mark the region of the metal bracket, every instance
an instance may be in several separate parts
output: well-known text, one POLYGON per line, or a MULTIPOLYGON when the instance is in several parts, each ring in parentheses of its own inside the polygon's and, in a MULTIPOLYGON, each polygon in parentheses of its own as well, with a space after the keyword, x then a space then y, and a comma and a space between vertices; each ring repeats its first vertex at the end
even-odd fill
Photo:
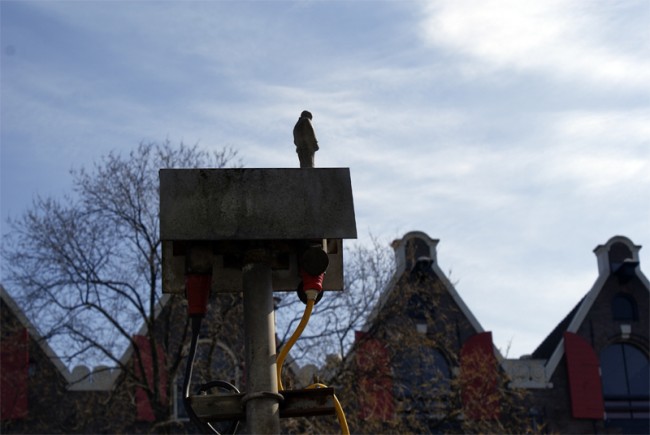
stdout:
MULTIPOLYGON (((285 398, 279 404, 280 418, 304 417, 326 415, 335 415, 335 407, 333 399, 334 393, 334 388, 316 388, 314 389, 286 390, 279 392, 285 398)), ((216 394, 190 396, 191 404, 198 417, 203 421, 210 422, 228 420, 245 419, 245 405, 242 401, 246 393, 224 395, 216 394)))

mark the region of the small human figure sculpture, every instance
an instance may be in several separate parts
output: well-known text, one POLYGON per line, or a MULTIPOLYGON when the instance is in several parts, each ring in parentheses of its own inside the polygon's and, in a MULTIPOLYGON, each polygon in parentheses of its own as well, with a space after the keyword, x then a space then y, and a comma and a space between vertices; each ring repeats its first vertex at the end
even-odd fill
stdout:
POLYGON ((294 142, 299 159, 301 168, 314 168, 314 159, 315 153, 319 148, 312 124, 311 125, 312 115, 310 112, 305 110, 301 114, 293 130, 294 142))

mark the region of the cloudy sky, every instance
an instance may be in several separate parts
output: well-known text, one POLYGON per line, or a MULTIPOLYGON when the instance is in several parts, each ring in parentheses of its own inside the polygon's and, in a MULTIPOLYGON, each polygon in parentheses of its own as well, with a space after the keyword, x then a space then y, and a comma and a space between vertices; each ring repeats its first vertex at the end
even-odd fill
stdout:
POLYGON ((366 243, 371 233, 386 242, 418 229, 439 240, 439 262, 484 328, 493 331, 496 345, 514 357, 531 352, 591 287, 598 273, 593 248, 618 234, 647 247, 641 251, 642 269, 648 271, 650 242, 650 25, 650 1, 635 1, 211 1, 191 2, 169 1, 0 1, 1 8, 1 196, 3 231, 7 217, 21 215, 35 195, 61 195, 70 190, 69 168, 89 165, 111 150, 129 151, 142 141, 182 141, 211 150, 227 146, 237 149, 247 167, 298 167, 291 131, 302 109, 310 109, 321 148, 315 159, 318 167, 350 167, 360 241, 366 243))

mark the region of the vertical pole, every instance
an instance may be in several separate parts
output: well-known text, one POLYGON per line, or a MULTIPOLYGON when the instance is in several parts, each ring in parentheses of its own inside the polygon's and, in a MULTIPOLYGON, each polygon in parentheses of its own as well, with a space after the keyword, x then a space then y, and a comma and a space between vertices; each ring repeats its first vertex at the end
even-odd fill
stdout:
POLYGON ((243 275, 243 290, 245 337, 246 369, 246 432, 253 434, 280 434, 277 373, 276 369, 276 352, 273 295, 270 264, 264 261, 246 263, 242 269, 243 275))

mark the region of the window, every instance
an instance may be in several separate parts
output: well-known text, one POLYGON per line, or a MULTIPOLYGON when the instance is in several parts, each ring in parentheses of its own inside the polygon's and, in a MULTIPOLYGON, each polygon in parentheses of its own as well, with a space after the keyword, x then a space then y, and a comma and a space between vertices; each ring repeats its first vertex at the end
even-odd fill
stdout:
POLYGON ((648 357, 638 348, 629 344, 618 343, 609 346, 602 351, 600 355, 601 372, 606 415, 608 419, 650 419, 650 367, 648 357))
POLYGON ((612 301, 612 313, 614 321, 633 321, 638 320, 638 314, 637 309, 636 302, 632 296, 627 294, 619 293, 614 298, 612 301))
POLYGON ((406 252, 407 258, 411 260, 411 261, 416 260, 422 257, 431 257, 431 250, 427 242, 420 238, 415 237, 407 241, 406 248, 406 252))
POLYGON ((409 299, 407 303, 406 314, 418 324, 422 323, 425 324, 427 323, 427 316, 428 304, 422 294, 418 293, 414 293, 409 299))
POLYGON ((622 263, 625 259, 632 258, 632 253, 628 246, 620 242, 616 242, 610 247, 609 256, 610 263, 622 263))
POLYGON ((394 394, 399 404, 398 411, 414 415, 425 416, 430 419, 435 419, 444 413, 450 388, 451 371, 447 360, 439 350, 426 346, 416 346, 411 350, 406 350, 396 357, 393 366, 395 380, 394 385, 394 394))
POLYGON ((407 241, 404 248, 407 270, 411 270, 418 265, 419 260, 429 259, 428 267, 431 265, 431 260, 432 254, 430 245, 423 239, 415 237, 407 241))

